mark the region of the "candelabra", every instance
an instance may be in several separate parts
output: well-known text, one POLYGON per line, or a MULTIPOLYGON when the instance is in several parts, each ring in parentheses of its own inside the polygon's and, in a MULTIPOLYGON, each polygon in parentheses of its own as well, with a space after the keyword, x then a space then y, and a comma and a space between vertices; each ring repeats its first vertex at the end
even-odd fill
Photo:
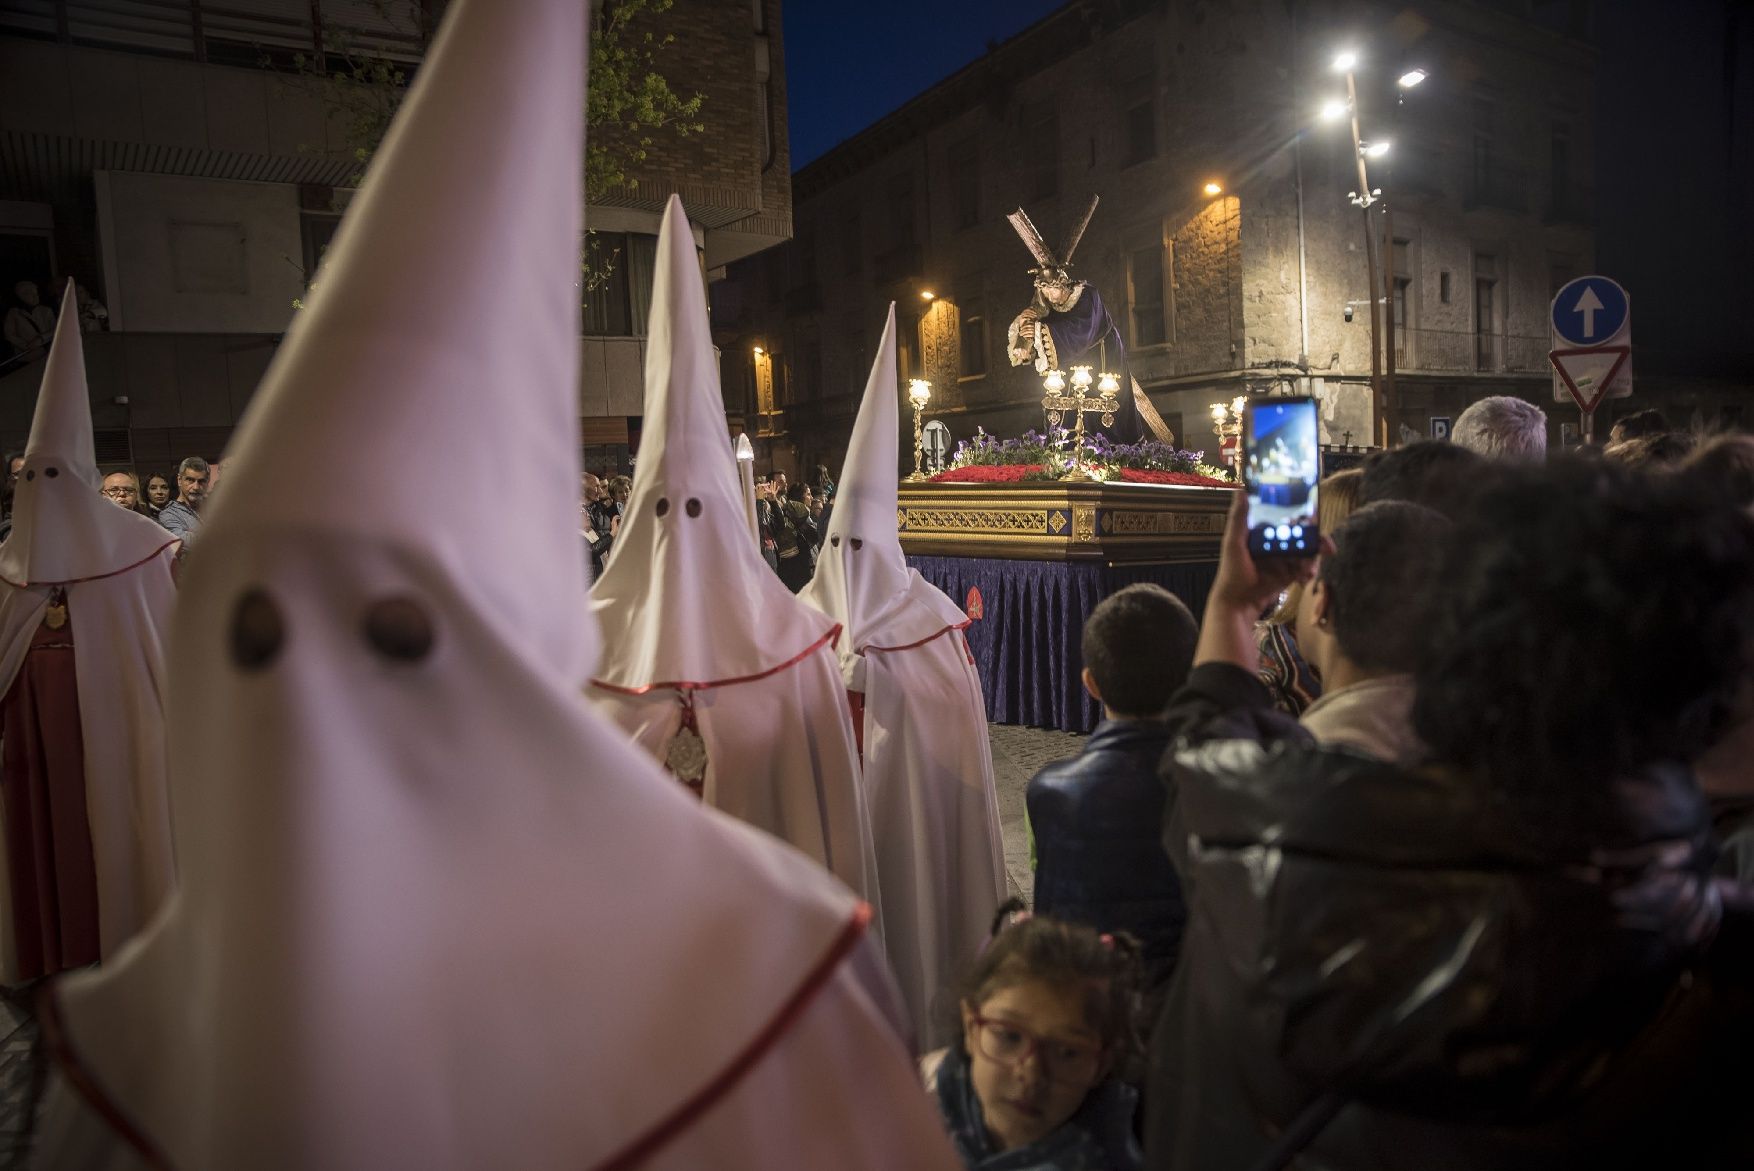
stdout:
POLYGON ((908 399, 914 410, 914 472, 905 479, 911 482, 918 482, 927 479, 922 470, 923 454, 923 437, 922 420, 923 412, 930 399, 931 383, 923 379, 911 379, 909 385, 908 399))
POLYGON ((1047 393, 1042 402, 1051 425, 1058 426, 1066 413, 1072 414, 1074 421, 1073 454, 1070 469, 1059 478, 1065 481, 1080 481, 1100 479, 1085 470, 1085 412, 1099 413, 1104 426, 1113 426, 1114 414, 1121 406, 1117 397, 1119 382, 1115 375, 1105 371, 1094 379, 1089 365, 1073 366, 1070 376, 1071 395, 1065 393, 1069 378, 1057 369, 1047 371, 1042 383, 1047 393), (1097 383, 1097 394, 1093 397, 1088 393, 1093 381, 1097 383))
POLYGON ((1248 395, 1239 395, 1229 403, 1213 403, 1210 408, 1214 424, 1214 432, 1221 438, 1221 448, 1233 442, 1232 467, 1241 476, 1241 435, 1244 415, 1248 401, 1248 395))

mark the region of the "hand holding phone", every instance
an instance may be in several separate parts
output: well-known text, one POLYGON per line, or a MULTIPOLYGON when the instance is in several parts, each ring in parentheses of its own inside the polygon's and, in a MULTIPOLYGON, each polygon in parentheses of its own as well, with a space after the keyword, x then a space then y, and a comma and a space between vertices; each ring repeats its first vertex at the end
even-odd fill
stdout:
POLYGON ((1247 498, 1247 540, 1249 553, 1256 558, 1279 556, 1298 558, 1312 557, 1319 551, 1318 484, 1320 475, 1319 426, 1316 400, 1308 396, 1258 398, 1251 402, 1245 414, 1242 435, 1242 456, 1247 498))

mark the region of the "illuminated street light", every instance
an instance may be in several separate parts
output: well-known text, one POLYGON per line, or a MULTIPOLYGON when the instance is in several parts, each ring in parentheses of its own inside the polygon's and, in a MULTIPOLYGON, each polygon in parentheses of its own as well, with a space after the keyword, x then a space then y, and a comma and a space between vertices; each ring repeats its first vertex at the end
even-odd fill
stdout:
POLYGON ((1391 143, 1387 141, 1378 141, 1361 146, 1362 154, 1367 158, 1374 159, 1380 158, 1387 154, 1391 147, 1391 143))
POLYGON ((764 354, 764 348, 758 344, 753 347, 753 355, 758 358, 764 354))
POLYGON ((1320 116, 1323 121, 1330 122, 1337 121, 1345 117, 1349 111, 1349 104, 1342 99, 1335 98, 1328 101, 1321 107, 1320 116))
POLYGON ((1215 197, 1223 193, 1223 189, 1222 185, 1215 181, 1210 181, 1205 184, 1203 188, 1204 194, 1210 197, 1215 197))
POLYGON ((1355 68, 1358 62, 1358 54, 1351 50, 1344 50, 1335 57, 1333 67, 1336 72, 1350 72, 1355 68))
POLYGON ((1403 89, 1415 87, 1426 79, 1427 73, 1422 69, 1415 68, 1401 75, 1397 83, 1403 89))
POLYGON ((921 299, 929 302, 935 299, 935 293, 930 290, 923 290, 920 294, 921 299))

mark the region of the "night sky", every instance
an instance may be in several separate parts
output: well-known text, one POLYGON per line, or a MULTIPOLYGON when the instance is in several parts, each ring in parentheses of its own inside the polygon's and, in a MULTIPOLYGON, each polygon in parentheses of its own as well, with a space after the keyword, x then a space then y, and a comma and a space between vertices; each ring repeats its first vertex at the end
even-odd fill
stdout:
POLYGON ((792 163, 794 171, 981 56, 991 43, 1005 40, 1062 6, 1066 0, 888 0, 880 5, 842 0, 788 0, 783 10, 792 163))

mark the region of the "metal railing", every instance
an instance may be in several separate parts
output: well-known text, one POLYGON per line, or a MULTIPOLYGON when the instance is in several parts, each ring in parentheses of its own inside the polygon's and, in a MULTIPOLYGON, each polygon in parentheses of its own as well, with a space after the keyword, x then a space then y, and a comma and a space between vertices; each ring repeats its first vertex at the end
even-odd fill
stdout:
POLYGON ((1551 340, 1547 336, 1397 327, 1394 338, 1397 369, 1415 372, 1501 372, 1520 373, 1543 372, 1549 369, 1547 355, 1551 340))

